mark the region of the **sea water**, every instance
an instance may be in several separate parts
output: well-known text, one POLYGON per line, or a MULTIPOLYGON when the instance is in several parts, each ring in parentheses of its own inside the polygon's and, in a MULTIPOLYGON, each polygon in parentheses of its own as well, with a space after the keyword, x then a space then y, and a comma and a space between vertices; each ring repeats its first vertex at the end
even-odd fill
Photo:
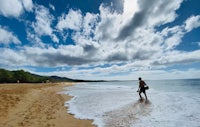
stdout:
POLYGON ((65 105, 69 107, 68 112, 72 114, 77 118, 82 119, 90 119, 94 121, 93 124, 99 127, 190 127, 200 127, 200 80, 196 79, 197 80, 175 80, 145 81, 151 89, 147 90, 148 101, 142 100, 144 101, 139 100, 139 96, 137 91, 138 87, 138 81, 130 81, 108 82, 104 82, 82 83, 75 85, 71 87, 67 87, 65 93, 70 95, 74 97, 69 101, 65 105))

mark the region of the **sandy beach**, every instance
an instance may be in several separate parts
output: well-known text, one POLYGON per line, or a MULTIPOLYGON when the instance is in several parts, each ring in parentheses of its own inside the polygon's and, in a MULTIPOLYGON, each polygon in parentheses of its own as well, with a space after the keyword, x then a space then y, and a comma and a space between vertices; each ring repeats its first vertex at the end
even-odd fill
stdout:
POLYGON ((0 87, 0 127, 96 127, 93 125, 91 120, 82 120, 74 118, 72 114, 67 113, 67 107, 64 107, 64 102, 65 102, 71 98, 72 97, 62 94, 58 94, 58 92, 62 92, 62 88, 64 87, 74 85, 71 83, 61 83, 57 84, 1 84, 0 87))

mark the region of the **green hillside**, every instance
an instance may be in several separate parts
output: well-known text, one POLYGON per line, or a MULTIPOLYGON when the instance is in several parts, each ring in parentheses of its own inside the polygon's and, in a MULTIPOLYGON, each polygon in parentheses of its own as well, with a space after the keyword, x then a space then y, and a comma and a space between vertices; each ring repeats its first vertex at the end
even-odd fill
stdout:
POLYGON ((25 83, 36 83, 53 82, 62 82, 75 81, 75 80, 67 78, 60 77, 54 76, 43 76, 32 74, 29 72, 23 71, 25 70, 9 71, 4 69, 0 69, 0 83, 18 83, 16 82, 25 83))

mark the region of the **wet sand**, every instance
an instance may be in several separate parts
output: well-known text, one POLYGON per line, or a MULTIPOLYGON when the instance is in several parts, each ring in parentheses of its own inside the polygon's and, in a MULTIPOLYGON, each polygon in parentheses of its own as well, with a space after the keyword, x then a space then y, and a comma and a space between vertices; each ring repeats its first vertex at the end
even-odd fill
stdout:
POLYGON ((75 119, 72 114, 67 113, 67 107, 64 107, 64 103, 72 97, 62 94, 58 94, 58 92, 62 92, 62 88, 64 87, 74 85, 71 83, 61 83, 57 84, 1 84, 0 87, 0 127, 96 127, 93 125, 91 120, 85 120, 75 119))

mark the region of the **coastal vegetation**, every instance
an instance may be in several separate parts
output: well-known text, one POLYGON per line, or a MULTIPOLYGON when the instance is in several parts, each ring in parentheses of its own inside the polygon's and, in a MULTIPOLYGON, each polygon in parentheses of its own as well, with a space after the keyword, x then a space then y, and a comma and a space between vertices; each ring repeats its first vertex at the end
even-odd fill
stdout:
POLYGON ((11 71, 4 69, 0 69, 0 83, 47 83, 54 82, 52 83, 57 82, 105 82, 105 80, 93 80, 77 79, 71 79, 66 77, 52 76, 44 76, 33 74, 29 72, 23 70, 19 70, 11 71))
POLYGON ((0 69, 0 83, 40 83, 57 82, 62 82, 77 81, 75 80, 63 77, 53 76, 42 76, 34 74, 31 73, 23 70, 19 70, 11 71, 3 69, 0 69))

